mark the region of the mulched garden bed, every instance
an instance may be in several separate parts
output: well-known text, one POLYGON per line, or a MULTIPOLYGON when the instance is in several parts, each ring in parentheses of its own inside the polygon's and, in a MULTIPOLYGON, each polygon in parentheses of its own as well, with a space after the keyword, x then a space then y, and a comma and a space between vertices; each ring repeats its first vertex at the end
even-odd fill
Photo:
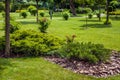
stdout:
POLYGON ((61 58, 53 56, 49 56, 45 57, 45 60, 47 60, 54 63, 58 64, 64 68, 71 70, 76 73, 90 75, 96 77, 108 77, 108 76, 120 74, 120 53, 119 53, 116 51, 112 51, 112 53, 110 59, 110 60, 105 63, 91 64, 88 63, 83 61, 72 59, 73 60, 69 60, 65 58, 61 58))

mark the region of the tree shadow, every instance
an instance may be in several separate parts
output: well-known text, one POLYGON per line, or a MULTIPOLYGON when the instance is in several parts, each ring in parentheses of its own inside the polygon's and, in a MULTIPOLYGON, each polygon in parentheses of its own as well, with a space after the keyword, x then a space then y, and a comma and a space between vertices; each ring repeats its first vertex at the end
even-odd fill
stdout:
POLYGON ((37 22, 31 21, 20 21, 21 23, 25 25, 32 24, 39 24, 37 22))
POLYGON ((12 66, 9 60, 4 58, 0 58, 0 77, 2 77, 3 70, 6 69, 7 66, 12 66))
POLYGON ((83 27, 84 29, 84 27, 97 28, 109 28, 113 26, 111 24, 109 25, 102 24, 98 23, 94 24, 86 24, 88 25, 85 24, 79 27, 83 27))
MULTIPOLYGON (((88 19, 87 22, 101 22, 98 20, 88 19)), ((78 20, 81 21, 86 22, 86 20, 78 20)))
POLYGON ((116 21, 120 20, 120 16, 113 16, 115 17, 111 17, 109 18, 116 21))

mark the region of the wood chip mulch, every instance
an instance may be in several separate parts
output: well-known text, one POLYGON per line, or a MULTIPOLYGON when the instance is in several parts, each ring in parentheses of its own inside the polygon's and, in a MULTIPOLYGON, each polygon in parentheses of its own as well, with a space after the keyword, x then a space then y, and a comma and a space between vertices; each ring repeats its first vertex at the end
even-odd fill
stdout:
POLYGON ((96 77, 107 77, 112 75, 116 75, 120 74, 120 53, 116 52, 117 51, 112 51, 112 56, 111 54, 110 60, 105 63, 91 64, 88 63, 83 61, 77 60, 69 60, 65 58, 62 58, 50 56, 45 57, 45 60, 47 60, 54 63, 59 65, 63 67, 64 68, 71 70, 76 73, 88 75, 96 77))

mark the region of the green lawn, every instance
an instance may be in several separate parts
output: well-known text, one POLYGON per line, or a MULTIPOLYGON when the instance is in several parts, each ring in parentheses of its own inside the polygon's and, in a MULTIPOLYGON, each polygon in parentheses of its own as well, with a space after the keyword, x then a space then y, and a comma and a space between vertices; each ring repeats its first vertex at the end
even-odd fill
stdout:
MULTIPOLYGON (((119 24, 120 20, 112 20, 112 26, 107 26, 103 25, 103 22, 99 22, 97 18, 96 18, 89 20, 88 21, 88 27, 86 30, 85 27, 84 27, 86 23, 85 24, 85 19, 83 18, 70 18, 70 20, 66 21, 65 21, 60 17, 55 17, 57 18, 53 18, 53 20, 52 20, 50 25, 47 31, 48 33, 53 34, 59 36, 64 39, 65 39, 66 36, 73 35, 73 34, 77 36, 76 39, 76 41, 83 42, 88 42, 97 43, 104 44, 106 48, 118 50, 120 50, 120 29, 119 24)), ((22 20, 23 26, 22 25, 21 29, 31 29, 38 30, 38 26, 40 26, 36 24, 35 19, 27 21, 29 20, 26 19, 20 19, 18 20, 22 20)))
POLYGON ((66 70, 55 64, 51 63, 47 61, 42 58, 38 58, 40 57, 36 58, 10 58, 8 59, 0 58, 0 80, 119 80, 119 76, 117 76, 109 78, 95 78, 83 75, 73 73, 70 71, 66 70))
MULTIPOLYGON (((71 71, 65 70, 59 66, 46 61, 42 58, 7 58, 9 59, 0 58, 0 80, 119 80, 120 78, 120 76, 112 76, 108 78, 98 78, 98 79, 91 77, 89 77, 82 75, 72 73, 71 71)), ((119 20, 115 20, 114 17, 112 21, 112 26, 107 26, 103 25, 103 22, 99 22, 97 18, 94 18, 88 21, 88 27, 89 28, 85 29, 85 19, 80 17, 73 17, 69 19, 71 20, 65 21, 61 18, 63 17, 54 17, 52 21, 51 19, 51 23, 50 26, 47 31, 48 33, 53 34, 62 38, 65 39, 65 36, 74 34, 77 36, 75 40, 80 42, 85 41, 83 42, 88 42, 90 41, 94 43, 100 43, 106 45, 104 46, 111 49, 120 50, 120 29, 119 25, 120 19, 119 20)), ((12 13, 11 15, 15 17, 17 21, 22 22, 21 30, 22 29, 32 29, 38 31, 38 26, 39 26, 36 22, 36 21, 35 17, 28 15, 30 16, 26 19, 19 17, 19 14, 12 13)), ((3 22, 0 22, 0 36, 2 36, 4 35, 3 26, 3 22)), ((0 21, 4 19, 1 16, 0 15, 0 21)))

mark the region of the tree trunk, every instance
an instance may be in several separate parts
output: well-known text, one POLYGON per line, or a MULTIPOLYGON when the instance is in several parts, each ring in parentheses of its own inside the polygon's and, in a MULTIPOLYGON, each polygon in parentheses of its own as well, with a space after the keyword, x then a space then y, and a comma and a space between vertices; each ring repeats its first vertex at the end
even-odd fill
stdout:
POLYGON ((107 14, 106 19, 106 23, 110 22, 109 21, 109 8, 108 10, 109 6, 109 1, 107 0, 106 5, 107 14))
POLYGON ((73 0, 69 0, 70 5, 70 9, 73 15, 76 16, 75 6, 74 5, 73 0))
POLYGON ((5 0, 5 54, 6 56, 10 56, 10 0, 5 0))
POLYGON ((99 3, 99 21, 101 21, 101 5, 99 3))
POLYGON ((36 0, 36 4, 37 10, 37 15, 36 20, 38 24, 38 7, 39 9, 38 4, 38 0, 36 0))

